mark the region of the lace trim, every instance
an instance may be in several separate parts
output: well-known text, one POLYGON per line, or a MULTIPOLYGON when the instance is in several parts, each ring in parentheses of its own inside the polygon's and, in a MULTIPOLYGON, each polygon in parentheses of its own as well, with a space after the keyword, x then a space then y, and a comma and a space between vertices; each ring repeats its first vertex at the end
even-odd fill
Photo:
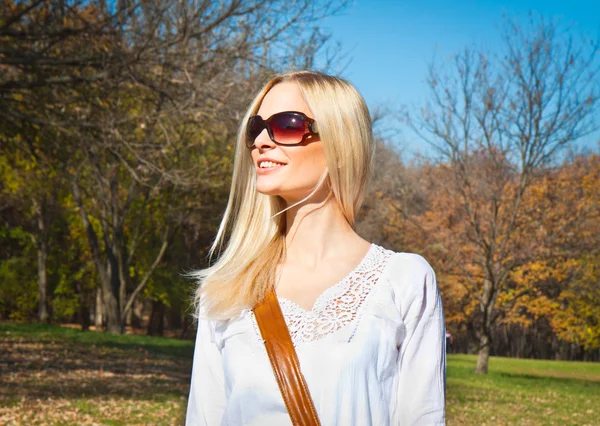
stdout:
MULTIPOLYGON (((367 298, 378 282, 387 261, 393 252, 373 244, 358 266, 339 282, 325 290, 316 300, 312 309, 308 311, 297 304, 284 298, 279 298, 280 305, 294 345, 319 340, 354 322, 355 327, 350 337, 353 336, 367 298)), ((260 332, 254 314, 250 311, 252 323, 259 339, 262 343, 260 332)))

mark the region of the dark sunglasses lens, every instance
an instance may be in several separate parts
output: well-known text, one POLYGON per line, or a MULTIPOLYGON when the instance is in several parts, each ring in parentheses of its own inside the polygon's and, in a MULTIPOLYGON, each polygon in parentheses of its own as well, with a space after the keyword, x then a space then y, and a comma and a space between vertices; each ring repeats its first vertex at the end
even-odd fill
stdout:
POLYGON ((247 127, 247 137, 248 141, 254 143, 254 141, 263 130, 265 128, 265 124, 263 120, 260 116, 252 116, 249 120, 247 127))
POLYGON ((295 114, 284 114, 278 114, 272 117, 270 121, 270 125, 273 136, 276 141, 283 144, 292 144, 299 143, 307 132, 307 122, 302 116, 295 114))

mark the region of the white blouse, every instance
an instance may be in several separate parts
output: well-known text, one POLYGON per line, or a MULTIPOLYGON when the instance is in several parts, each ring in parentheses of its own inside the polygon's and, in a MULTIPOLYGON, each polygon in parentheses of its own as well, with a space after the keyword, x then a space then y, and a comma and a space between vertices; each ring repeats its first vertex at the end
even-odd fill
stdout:
MULTIPOLYGON (((445 425, 445 327, 441 300, 434 273, 427 261, 417 254, 397 253, 372 244, 366 255, 355 269, 341 281, 323 292, 309 311, 286 299, 278 298, 298 355, 300 365, 322 425, 331 426, 445 425)), ((247 425, 273 426, 292 425, 276 381, 252 311, 246 310, 235 319, 227 321, 199 319, 186 421, 187 426, 247 425)))

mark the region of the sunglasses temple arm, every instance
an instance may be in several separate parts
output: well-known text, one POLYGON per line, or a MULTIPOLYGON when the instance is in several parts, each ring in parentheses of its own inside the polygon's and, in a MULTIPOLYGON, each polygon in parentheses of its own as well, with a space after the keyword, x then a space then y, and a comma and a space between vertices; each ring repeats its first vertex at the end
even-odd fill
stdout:
POLYGON ((295 206, 300 204, 306 201, 315 194, 320 187, 322 185, 326 178, 328 173, 328 168, 325 168, 325 169, 315 187, 311 192, 311 193, 301 200, 289 206, 270 217, 268 220, 271 220, 280 214, 295 206))

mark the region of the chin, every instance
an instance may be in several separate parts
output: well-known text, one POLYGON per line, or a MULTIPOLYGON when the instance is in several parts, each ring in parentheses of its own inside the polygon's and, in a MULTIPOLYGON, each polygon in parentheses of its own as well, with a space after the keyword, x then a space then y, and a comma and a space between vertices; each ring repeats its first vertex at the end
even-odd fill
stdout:
POLYGON ((275 196, 280 194, 282 192, 280 184, 275 182, 267 182, 259 178, 256 184, 256 190, 260 193, 267 195, 275 196))
POLYGON ((280 196, 281 192, 274 189, 266 189, 258 188, 257 186, 257 191, 262 194, 264 195, 273 196, 280 196))
POLYGON ((290 186, 289 183, 286 185, 284 180, 279 178, 274 179, 274 176, 259 176, 256 183, 256 190, 263 195, 274 196, 279 196, 289 204, 292 204, 304 198, 310 194, 318 182, 318 179, 305 181, 301 180, 295 183, 299 184, 297 185, 290 186))

